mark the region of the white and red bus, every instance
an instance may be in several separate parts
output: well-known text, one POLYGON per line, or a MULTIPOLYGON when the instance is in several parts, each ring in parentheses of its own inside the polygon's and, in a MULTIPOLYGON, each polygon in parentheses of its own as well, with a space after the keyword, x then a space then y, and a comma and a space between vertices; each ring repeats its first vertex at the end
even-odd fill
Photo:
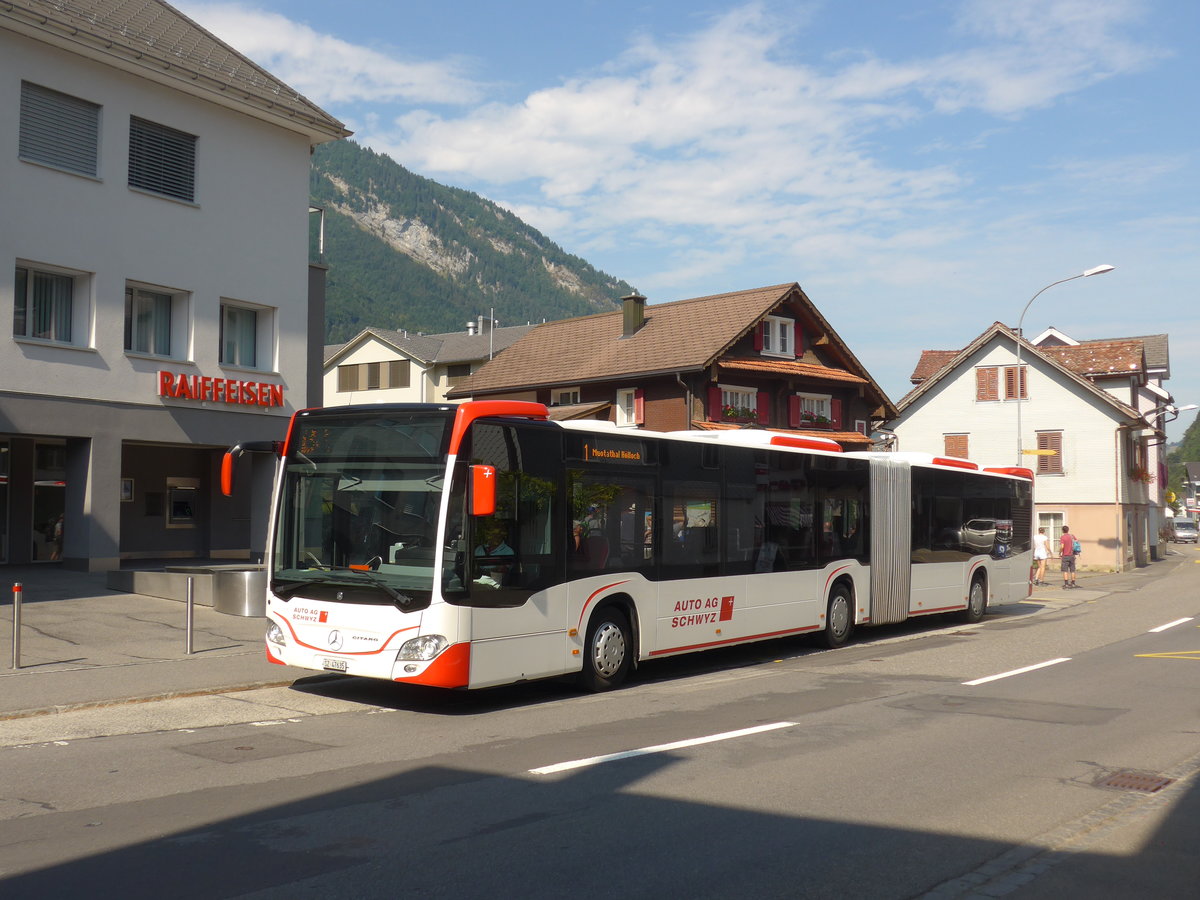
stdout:
MULTIPOLYGON (((835 442, 759 430, 661 433, 620 429, 602 422, 555 422, 541 403, 476 400, 458 405, 379 405, 305 410, 294 415, 281 454, 268 549, 267 656, 278 664, 449 688, 477 688, 574 673, 593 691, 615 687, 641 661, 736 644, 817 632, 831 648, 845 644, 855 626, 894 623, 918 616, 955 612, 977 622, 989 607, 1029 596, 1033 475, 1027 468, 981 469, 966 460, 894 453, 843 453, 835 442)), ((236 453, 230 451, 224 473, 229 478, 236 453)))

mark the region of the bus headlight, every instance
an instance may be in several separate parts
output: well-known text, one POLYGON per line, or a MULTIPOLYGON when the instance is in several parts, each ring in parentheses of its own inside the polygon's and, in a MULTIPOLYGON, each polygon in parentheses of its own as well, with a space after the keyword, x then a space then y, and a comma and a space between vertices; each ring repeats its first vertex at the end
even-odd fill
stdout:
POLYGON ((267 627, 265 636, 267 641, 280 646, 285 645, 285 637, 282 628, 274 621, 269 621, 267 627))
POLYGON ((396 656, 397 661, 404 660, 427 661, 434 658, 449 646, 447 638, 441 635, 426 635, 406 641, 400 648, 396 656))

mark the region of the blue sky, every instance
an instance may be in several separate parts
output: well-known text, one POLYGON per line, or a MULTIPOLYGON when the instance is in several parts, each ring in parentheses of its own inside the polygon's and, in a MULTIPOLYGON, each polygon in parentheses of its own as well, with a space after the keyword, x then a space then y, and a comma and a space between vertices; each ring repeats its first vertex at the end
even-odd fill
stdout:
MULTIPOLYGON (((1033 304, 1023 325, 1031 337, 1051 324, 1079 340, 1169 332, 1173 377, 1167 386, 1180 404, 1199 403, 1200 117, 1195 96, 1200 80, 1200 5, 1191 0, 866 0, 815 2, 455 2, 260 0, 250 3, 187 2, 178 7, 346 123, 358 141, 437 181, 473 190, 511 209, 569 251, 633 284, 655 302, 796 280, 895 401, 903 395, 920 350, 961 348, 997 319, 1014 326, 1025 304, 1041 287, 1103 263, 1116 271, 1054 287, 1033 304)), ((1169 430, 1175 440, 1197 414, 1188 411, 1169 430)))

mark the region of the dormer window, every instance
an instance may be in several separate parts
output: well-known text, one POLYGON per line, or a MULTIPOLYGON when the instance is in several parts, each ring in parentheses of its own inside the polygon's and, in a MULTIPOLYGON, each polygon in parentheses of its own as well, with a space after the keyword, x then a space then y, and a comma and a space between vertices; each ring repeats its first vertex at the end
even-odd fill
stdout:
POLYGON ((762 328, 762 346, 761 351, 763 355, 793 357, 795 353, 794 341, 795 323, 794 319, 773 316, 769 316, 763 319, 762 328))

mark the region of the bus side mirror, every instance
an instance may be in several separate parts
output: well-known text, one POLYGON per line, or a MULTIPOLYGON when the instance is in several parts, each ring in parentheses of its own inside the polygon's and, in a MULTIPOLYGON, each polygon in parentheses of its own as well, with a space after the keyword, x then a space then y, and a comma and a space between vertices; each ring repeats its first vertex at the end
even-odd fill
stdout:
POLYGON ((222 460, 220 476, 220 483, 222 494, 226 496, 232 496, 234 489, 234 471, 236 462, 244 452, 273 452, 277 457, 281 455, 282 444, 277 441, 254 441, 236 444, 225 452, 222 460))
POLYGON ((496 508, 496 471, 494 466, 486 465, 471 465, 470 469, 471 475, 471 514, 476 517, 493 515, 496 508))

